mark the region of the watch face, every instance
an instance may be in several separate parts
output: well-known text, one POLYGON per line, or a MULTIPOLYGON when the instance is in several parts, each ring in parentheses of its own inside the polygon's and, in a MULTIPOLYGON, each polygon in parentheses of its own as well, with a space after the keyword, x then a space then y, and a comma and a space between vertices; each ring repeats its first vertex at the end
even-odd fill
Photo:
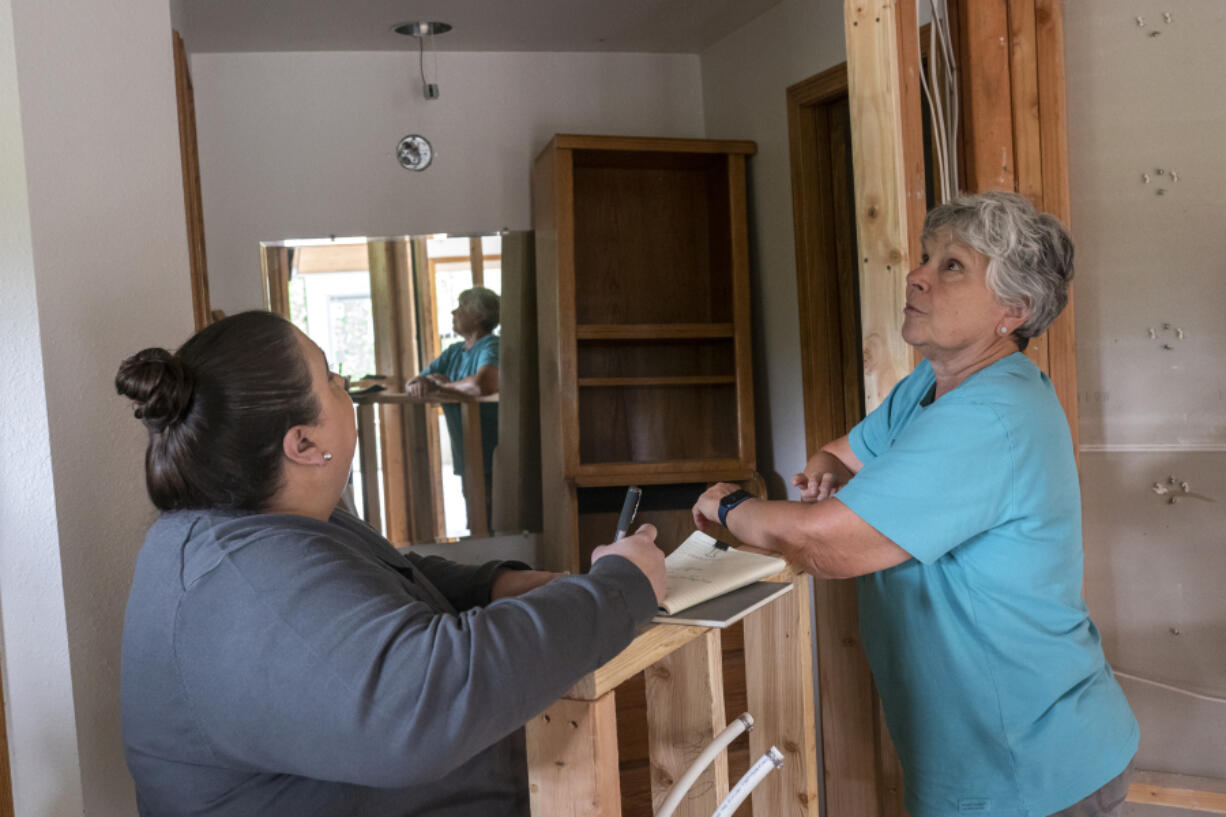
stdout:
POLYGON ((396 152, 397 158, 401 166, 410 170, 420 171, 428 167, 432 160, 432 148, 430 142, 423 136, 413 134, 405 136, 398 144, 396 152))

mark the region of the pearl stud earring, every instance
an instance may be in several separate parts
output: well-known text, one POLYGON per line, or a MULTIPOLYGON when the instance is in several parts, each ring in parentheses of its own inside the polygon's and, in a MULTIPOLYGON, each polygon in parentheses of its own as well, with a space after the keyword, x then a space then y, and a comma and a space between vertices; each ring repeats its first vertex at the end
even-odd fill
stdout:
POLYGON ((1001 326, 999 329, 1000 334, 1004 335, 1008 333, 1008 330, 1006 326, 1001 326))

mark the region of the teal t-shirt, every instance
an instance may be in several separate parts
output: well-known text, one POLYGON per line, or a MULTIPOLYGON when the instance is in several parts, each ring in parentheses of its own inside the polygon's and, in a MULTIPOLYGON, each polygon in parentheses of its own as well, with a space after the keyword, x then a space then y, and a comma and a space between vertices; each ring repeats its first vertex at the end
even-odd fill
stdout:
MULTIPOLYGON (((465 341, 461 340, 451 345, 424 369, 421 374, 442 373, 452 382, 474 375, 483 365, 499 366, 499 335, 488 334, 476 341, 470 349, 465 349, 465 341)), ((483 460, 487 483, 492 472, 492 456, 498 440, 498 427, 497 423, 498 407, 497 403, 484 403, 480 407, 483 460)), ((445 403, 442 407, 450 438, 453 458, 453 472, 462 476, 464 467, 461 410, 457 403, 445 403)))
POLYGON ((850 435, 851 448, 864 466, 836 497, 915 558, 857 580, 861 634, 891 734, 904 768, 907 807, 912 817, 976 814, 1042 817, 1072 805, 1120 773, 1138 749, 1139 727, 1101 649, 1100 637, 1081 596, 1083 561, 1078 477, 1067 421, 1048 378, 1019 352, 978 371, 952 391, 934 400, 935 376, 925 360, 850 435))

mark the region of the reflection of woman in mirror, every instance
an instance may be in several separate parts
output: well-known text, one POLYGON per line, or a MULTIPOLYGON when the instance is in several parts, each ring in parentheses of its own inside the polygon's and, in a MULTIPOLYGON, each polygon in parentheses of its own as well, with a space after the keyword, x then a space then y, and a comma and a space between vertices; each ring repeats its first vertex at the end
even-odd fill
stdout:
POLYGON ((125 750, 142 814, 435 816, 527 815, 528 799, 521 727, 580 678, 616 655, 651 618, 664 591, 663 557, 650 524, 615 544, 596 549, 590 574, 562 577, 505 561, 469 566, 399 552, 361 520, 335 508, 350 470, 356 436, 351 398, 317 346, 287 321, 269 312, 250 312, 229 317, 199 332, 176 353, 149 348, 123 362, 115 381, 149 431, 145 473, 149 494, 163 514, 151 527, 137 562, 124 625, 121 698, 125 750))
MULTIPOLYGON (((498 294, 487 288, 478 286, 459 293, 457 307, 452 311, 453 329, 464 339, 454 343, 406 384, 406 391, 410 396, 427 399, 434 397, 479 397, 497 393, 499 389, 499 336, 492 333, 500 321, 500 300, 498 294)), ((482 404, 480 409, 487 520, 492 491, 492 456, 498 440, 498 404, 482 404)), ((459 405, 453 402, 442 406, 451 442, 454 474, 462 476, 464 471, 462 425, 459 405)))

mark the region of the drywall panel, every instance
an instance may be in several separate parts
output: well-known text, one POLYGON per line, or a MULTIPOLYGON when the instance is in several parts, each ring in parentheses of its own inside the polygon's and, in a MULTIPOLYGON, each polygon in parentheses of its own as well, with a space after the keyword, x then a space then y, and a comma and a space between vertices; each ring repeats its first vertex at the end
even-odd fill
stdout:
POLYGON ((1226 4, 1216 0, 1106 2, 1102 0, 1067 1, 1065 26, 1072 225, 1077 247, 1077 332, 1082 444, 1091 447, 1226 448, 1226 231, 1221 224, 1226 198, 1226 104, 1226 51, 1226 4))
POLYGON ((399 235, 438 232, 488 232, 531 228, 529 179, 532 160, 555 132, 691 137, 704 135, 698 56, 649 54, 440 53, 426 64, 442 95, 433 102, 423 98, 416 53, 405 52, 197 54, 192 59, 212 306, 230 312, 262 306, 258 244, 262 240, 335 235, 399 235), (396 143, 409 132, 427 136, 434 146, 434 163, 421 173, 403 170, 393 157, 396 143))
MULTIPOLYGON (((178 344, 191 332, 192 320, 169 16, 167 0, 131 0, 108 4, 73 4, 12 0, 13 34, 28 203, 31 275, 18 282, 17 296, 26 308, 37 302, 37 323, 27 313, 15 329, 4 323, 0 332, 37 331, 22 341, 41 349, 42 378, 12 380, 14 390, 44 389, 46 426, 30 422, 27 433, 46 436, 49 459, 31 464, 32 488, 46 489, 45 468, 52 474, 55 519, 44 535, 3 541, 28 559, 45 552, 31 583, 20 585, 21 576, 4 575, 5 628, 24 627, 29 638, 48 631, 47 651, 58 650, 66 639, 68 654, 53 665, 6 662, 13 693, 24 690, 28 697, 9 701, 20 717, 67 705, 14 749, 40 770, 13 782, 21 817, 80 814, 101 817, 136 813, 132 781, 124 762, 118 701, 122 622, 135 557, 154 512, 144 489, 143 456, 146 434, 112 384, 120 360, 143 347, 178 344), (43 802, 25 802, 25 787, 60 774, 58 794, 43 802), (62 695, 59 661, 71 667, 71 700, 62 695), (57 605, 63 621, 28 618, 57 605), (41 583, 47 569, 55 569, 63 590, 41 583), (75 716, 76 745, 67 745, 66 720, 75 716)), ((17 114, 6 104, 2 120, 17 114)))
POLYGON ((0 337, 0 352, 10 387, 0 390, 0 664, 7 730, 14 810, 17 815, 80 814, 84 809, 77 749, 77 736, 50 447, 25 162, 10 0, 0 0, 0 337))
POLYGON ((1081 460, 1085 539, 1096 544, 1087 548, 1085 595, 1091 614, 1100 630, 1108 659, 1116 670, 1157 683, 1120 679, 1142 727, 1139 768, 1226 779, 1226 703, 1207 700, 1202 696, 1226 698, 1226 596, 1222 590, 1226 568, 1226 452, 1083 452, 1081 460), (1162 684, 1187 690, 1178 692, 1155 685, 1162 684), (1159 483, 1164 493, 1154 493, 1154 485, 1159 483))

